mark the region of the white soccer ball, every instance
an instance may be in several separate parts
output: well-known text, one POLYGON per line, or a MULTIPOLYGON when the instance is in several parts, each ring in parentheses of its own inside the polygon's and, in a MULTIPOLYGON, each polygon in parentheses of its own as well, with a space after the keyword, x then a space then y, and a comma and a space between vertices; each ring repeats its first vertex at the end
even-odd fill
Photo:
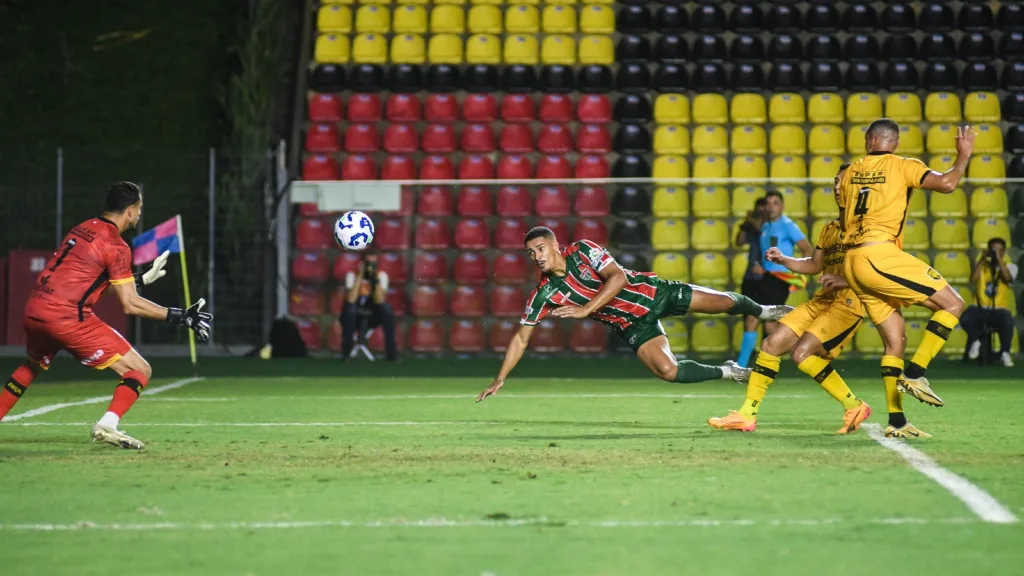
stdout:
POLYGON ((342 249, 353 251, 362 251, 370 245, 374 237, 374 224, 368 215, 360 211, 349 211, 337 219, 334 228, 334 236, 337 243, 342 249))

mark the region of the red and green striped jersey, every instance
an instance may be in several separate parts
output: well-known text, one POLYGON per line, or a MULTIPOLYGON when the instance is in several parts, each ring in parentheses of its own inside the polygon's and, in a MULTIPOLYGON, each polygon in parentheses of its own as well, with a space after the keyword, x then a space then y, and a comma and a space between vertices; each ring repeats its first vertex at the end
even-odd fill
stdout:
MULTIPOLYGON (((521 322, 525 325, 535 325, 555 308, 564 305, 584 306, 596 295, 604 284, 599 272, 615 260, 602 246, 588 240, 581 240, 570 245, 562 250, 561 254, 566 260, 566 276, 545 275, 529 296, 521 322)), ((590 317, 620 330, 626 329, 648 313, 654 304, 659 281, 654 273, 644 273, 623 269, 627 278, 627 284, 617 296, 590 317)))

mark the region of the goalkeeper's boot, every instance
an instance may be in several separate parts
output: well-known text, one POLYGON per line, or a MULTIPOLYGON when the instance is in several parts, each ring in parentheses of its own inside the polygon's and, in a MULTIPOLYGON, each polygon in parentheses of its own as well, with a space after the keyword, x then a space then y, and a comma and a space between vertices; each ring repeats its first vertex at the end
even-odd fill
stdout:
POLYGON ((707 421, 710 426, 719 430, 735 430, 745 432, 751 432, 755 430, 756 426, 756 419, 748 417, 737 411, 730 411, 728 415, 724 417, 712 417, 707 421))
POLYGON ((932 438, 932 435, 922 431, 917 428, 912 424, 908 422, 904 426, 897 428, 891 425, 887 426, 885 433, 885 437, 892 438, 919 439, 932 438))
POLYGON ((776 322, 780 320, 790 312, 794 310, 794 306, 782 305, 762 305, 762 313, 759 318, 761 321, 771 321, 776 322))
POLYGON ((100 441, 127 449, 143 450, 145 446, 144 443, 114 428, 97 424, 92 426, 92 437, 94 441, 100 441))
POLYGON ((871 408, 867 403, 862 401, 859 406, 846 410, 843 417, 843 424, 836 434, 848 434, 856 431, 865 420, 870 417, 872 412, 871 408))
POLYGON ((931 389, 929 382, 923 375, 921 377, 912 379, 906 378, 897 381, 897 385, 900 390, 914 397, 923 403, 938 407, 942 407, 944 404, 943 400, 931 389))
POLYGON ((729 360, 724 363, 723 370, 727 375, 726 378, 741 383, 747 383, 753 369, 740 366, 736 361, 729 360))

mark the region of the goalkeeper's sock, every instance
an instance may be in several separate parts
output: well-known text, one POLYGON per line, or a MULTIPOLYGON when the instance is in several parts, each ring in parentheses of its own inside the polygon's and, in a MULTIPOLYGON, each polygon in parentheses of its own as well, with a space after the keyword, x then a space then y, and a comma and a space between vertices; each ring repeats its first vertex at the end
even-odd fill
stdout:
POLYGON ((107 411, 98 423, 102 425, 111 427, 116 429, 120 419, 133 405, 148 382, 146 376, 140 371, 133 370, 125 373, 115 390, 112 400, 107 411))
POLYGON ((738 412, 751 418, 755 418, 769 386, 777 376, 780 365, 780 358, 763 351, 758 354, 749 378, 744 404, 738 412))
POLYGON ((742 367, 747 367, 751 356, 757 343, 757 331, 744 331, 742 339, 739 354, 737 360, 737 364, 742 367))
POLYGON ((27 364, 23 364, 14 371, 9 379, 0 393, 0 421, 4 418, 10 410, 21 397, 34 379, 35 375, 31 369, 27 364))
POLYGON ((677 373, 673 381, 679 383, 695 383, 719 379, 723 378, 723 372, 720 367, 701 364, 691 360, 682 360, 677 363, 677 373))
POLYGON ((936 311, 927 324, 923 337, 911 361, 910 365, 906 367, 905 374, 907 378, 915 379, 923 376, 931 360, 939 354, 959 320, 960 319, 945 310, 936 311))
POLYGON ((881 371, 885 389, 889 420, 889 424, 897 428, 905 426, 907 421, 903 411, 902 394, 898 387, 898 382, 903 379, 904 361, 898 357, 886 355, 881 358, 881 371))
POLYGON ((810 356, 798 365, 799 369, 819 383, 824 390, 843 405, 844 409, 856 408, 862 403, 852 392, 841 376, 835 370, 829 361, 817 356, 810 356))
POLYGON ((757 303, 748 297, 734 292, 726 292, 734 300, 734 304, 726 313, 730 315, 738 315, 751 316, 760 318, 762 311, 762 307, 757 303))

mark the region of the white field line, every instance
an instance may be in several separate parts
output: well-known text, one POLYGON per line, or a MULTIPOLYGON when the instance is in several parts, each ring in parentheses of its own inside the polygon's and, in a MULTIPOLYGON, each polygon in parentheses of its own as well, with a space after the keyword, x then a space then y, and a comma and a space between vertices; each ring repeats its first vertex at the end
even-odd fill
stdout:
POLYGON ((940 466, 926 454, 900 440, 885 437, 880 426, 876 424, 865 424, 864 426, 871 438, 886 448, 898 454, 914 469, 933 480, 967 505, 983 521, 993 523, 1015 523, 1019 520, 1015 515, 984 490, 958 475, 940 466))
MULTIPOLYGON (((175 401, 186 402, 222 402, 252 400, 264 401, 291 400, 383 401, 390 400, 475 400, 477 394, 419 394, 417 395, 362 395, 306 396, 302 395, 286 396, 218 397, 164 397, 159 400, 171 402, 175 401)), ((732 394, 675 394, 653 393, 562 393, 540 394, 514 394, 499 393, 493 398, 512 399, 593 399, 646 398, 685 399, 734 399, 743 395, 742 390, 732 394)), ((824 398, 822 394, 777 394, 771 398, 790 399, 824 398)))
MULTIPOLYGON (((128 427, 296 427, 352 427, 356 426, 373 427, 447 426, 474 426, 507 424, 503 422, 477 421, 336 421, 334 422, 201 422, 131 423, 128 427)), ((84 426, 93 424, 84 422, 24 422, 13 425, 20 426, 45 427, 84 426)))
MULTIPOLYGON (((104 396, 98 396, 85 399, 80 401, 52 404, 33 409, 20 413, 6 416, 1 423, 13 422, 46 414, 65 408, 95 404, 110 401, 111 395, 109 394, 104 396)), ((161 393, 170 390, 178 389, 191 383, 202 380, 202 377, 193 377, 172 382, 168 384, 145 389, 144 394, 147 396, 161 393)))

